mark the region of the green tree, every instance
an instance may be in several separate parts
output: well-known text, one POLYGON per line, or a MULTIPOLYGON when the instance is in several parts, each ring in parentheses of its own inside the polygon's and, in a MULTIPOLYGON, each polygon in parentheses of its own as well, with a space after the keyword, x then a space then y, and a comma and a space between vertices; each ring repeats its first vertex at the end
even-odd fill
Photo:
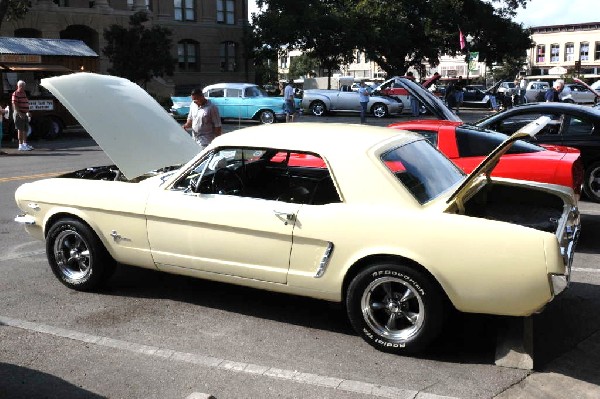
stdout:
POLYGON ((293 57, 290 62, 289 73, 289 79, 297 78, 303 76, 307 76, 318 70, 319 66, 319 61, 316 59, 306 54, 302 54, 301 56, 293 57))
POLYGON ((31 1, 27 0, 0 0, 0 26, 5 21, 10 21, 22 18, 24 17, 31 7, 31 1))
POLYGON ((134 14, 130 17, 128 29, 115 24, 104 30, 104 37, 107 43, 103 51, 113 65, 107 69, 109 73, 126 78, 143 86, 154 77, 160 77, 165 75, 172 76, 174 71, 176 60, 172 57, 170 52, 172 47, 171 33, 169 29, 158 26, 147 27, 143 26, 149 19, 147 13, 142 11, 134 14))
POLYGON ((475 38, 470 50, 480 52, 480 60, 488 62, 499 62, 508 56, 514 58, 524 55, 526 50, 532 45, 527 31, 510 19, 519 7, 524 7, 529 0, 479 0, 430 0, 426 1, 404 0, 385 1, 379 0, 307 0, 301 3, 284 0, 258 0, 257 4, 264 12, 254 17, 254 34, 259 43, 270 45, 275 48, 300 49, 319 60, 322 67, 330 71, 342 63, 349 62, 355 49, 363 51, 385 71, 390 75, 403 74, 411 66, 419 66, 424 63, 437 64, 441 54, 461 54, 458 37, 459 26, 465 35, 469 34, 475 38))
POLYGON ((339 68, 339 64, 351 61, 356 41, 353 37, 354 28, 351 24, 352 15, 348 13, 348 8, 351 4, 351 0, 306 0, 302 2, 291 2, 287 0, 258 0, 257 5, 261 8, 266 5, 265 11, 255 17, 253 35, 256 43, 261 43, 284 52, 289 50, 300 49, 311 57, 318 59, 321 67, 327 71, 327 76, 331 77, 332 71, 339 68))

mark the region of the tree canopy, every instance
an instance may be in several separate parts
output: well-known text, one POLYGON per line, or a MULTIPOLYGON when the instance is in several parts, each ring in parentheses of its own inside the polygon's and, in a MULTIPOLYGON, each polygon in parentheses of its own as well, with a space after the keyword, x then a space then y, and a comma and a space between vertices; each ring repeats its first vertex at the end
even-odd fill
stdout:
POLYGON ((29 10, 31 6, 31 1, 27 0, 0 0, 0 28, 4 21, 9 21, 17 19, 23 18, 29 10))
POLYGON ((437 65, 442 54, 456 55, 461 52, 459 44, 459 29, 466 35, 470 35, 474 38, 469 50, 479 52, 480 60, 488 63, 501 62, 506 59, 524 57, 527 49, 532 45, 528 31, 512 20, 518 7, 525 7, 529 0, 396 0, 392 1, 376 0, 306 0, 302 2, 294 2, 287 0, 258 0, 257 5, 264 12, 253 16, 255 56, 260 57, 264 49, 279 49, 284 51, 299 49, 320 61, 322 67, 331 71, 342 63, 351 61, 355 49, 362 51, 390 75, 403 74, 411 65, 419 66, 425 63, 437 65))
POLYGON ((143 86, 154 77, 158 77, 166 75, 170 76, 173 74, 176 61, 171 55, 172 42, 170 30, 159 26, 145 27, 144 23, 149 21, 147 12, 141 11, 130 16, 129 29, 115 24, 104 30, 104 37, 107 43, 103 51, 113 66, 107 69, 109 73, 126 78, 143 86))

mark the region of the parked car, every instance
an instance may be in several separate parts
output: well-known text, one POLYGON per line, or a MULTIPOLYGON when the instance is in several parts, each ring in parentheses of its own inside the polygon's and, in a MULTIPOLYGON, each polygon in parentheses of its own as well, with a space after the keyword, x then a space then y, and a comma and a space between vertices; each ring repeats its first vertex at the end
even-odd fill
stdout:
MULTIPOLYGON (((472 125, 506 134, 512 134, 520 128, 542 116, 549 115, 552 121, 535 137, 530 140, 537 144, 556 145, 577 148, 580 152, 584 170, 583 192, 591 201, 600 202, 600 109, 592 107, 564 103, 548 102, 532 103, 515 106, 476 122, 472 125)), ((403 82, 418 98, 437 119, 462 122, 458 116, 454 114, 437 98, 418 86, 407 81, 403 82)))
POLYGON ((501 93, 505 96, 509 97, 517 93, 518 88, 516 84, 514 82, 510 81, 501 81, 497 86, 495 90, 497 93, 501 93))
MULTIPOLYGON (((492 176, 511 178, 563 185, 572 188, 578 197, 580 193, 583 181, 583 168, 579 150, 572 148, 553 145, 547 146, 541 146, 524 141, 519 141, 512 146, 505 155, 501 157, 499 163, 494 169, 492 176)), ((506 138, 506 134, 484 130, 480 128, 455 122, 439 120, 412 120, 410 121, 393 123, 389 127, 396 129, 412 131, 421 134, 448 157, 466 173, 470 173, 506 138)))
POLYGON ((220 136, 198 155, 193 140, 140 86, 121 78, 85 72, 41 81, 65 104, 116 165, 86 169, 20 185, 14 196, 22 214, 16 217, 32 236, 46 241, 48 263, 60 282, 76 290, 98 289, 109 277, 118 263, 343 303, 352 326, 368 343, 385 352, 408 353, 422 349, 440 333, 449 304, 460 311, 499 315, 526 316, 539 311, 568 286, 576 242, 579 235, 580 219, 572 190, 562 186, 489 177, 500 156, 528 132, 530 126, 503 142, 469 177, 420 135, 382 127, 342 124, 288 124, 250 127, 220 136))
POLYGON ((537 144, 559 145, 577 148, 581 153, 584 170, 584 178, 583 191, 590 200, 600 203, 600 110, 594 108, 570 104, 550 102, 546 103, 535 103, 516 106, 498 114, 489 117, 475 123, 476 126, 501 132, 509 135, 528 123, 540 116, 546 115, 552 117, 552 122, 537 135, 534 140, 537 144))
POLYGON ((564 88, 559 95, 560 100, 564 102, 580 104, 592 104, 597 102, 597 95, 593 91, 582 85, 577 83, 571 83, 567 84, 566 83, 564 88))
MULTIPOLYGON (((222 119, 232 119, 255 120, 265 124, 269 124, 279 120, 285 120, 285 113, 284 108, 285 102, 283 97, 277 97, 269 96, 265 90, 254 84, 244 83, 221 83, 207 86, 203 90, 204 95, 218 108, 222 119)), ((171 110, 175 116, 187 116, 191 102, 191 97, 172 97, 173 106, 171 110)), ((296 99, 297 108, 300 108, 300 99, 296 99)))
MULTIPOLYGON (((322 116, 328 113, 345 112, 360 113, 361 109, 358 92, 349 90, 308 89, 304 91, 301 103, 302 108, 315 116, 322 116)), ((380 118, 388 116, 401 114, 403 109, 403 103, 390 97, 382 96, 374 94, 369 97, 369 102, 367 106, 368 112, 374 116, 380 118)))
POLYGON ((485 90, 484 86, 478 85, 466 85, 463 95, 463 104, 473 106, 483 106, 488 108, 492 108, 490 101, 490 94, 485 90))
MULTIPOLYGON (((401 102, 403 106, 403 111, 411 112, 410 97, 409 92, 405 89, 401 83, 402 79, 408 79, 405 77, 394 76, 378 85, 372 87, 373 92, 377 95, 385 96, 393 98, 401 102)), ((426 109, 420 106, 420 113, 425 113, 426 109)))
POLYGON ((550 89, 550 84, 546 82, 538 81, 529 81, 526 87, 525 96, 525 102, 545 102, 545 95, 546 91, 550 89))

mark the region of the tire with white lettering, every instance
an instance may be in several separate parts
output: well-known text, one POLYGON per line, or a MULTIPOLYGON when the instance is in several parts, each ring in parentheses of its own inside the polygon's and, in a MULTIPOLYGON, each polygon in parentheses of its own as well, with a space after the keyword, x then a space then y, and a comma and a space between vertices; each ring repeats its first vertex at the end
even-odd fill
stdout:
POLYGON ((421 271, 405 265, 390 263, 373 264, 357 275, 349 285, 346 300, 346 306, 349 319, 353 327, 369 344, 382 351, 399 354, 415 353, 426 347, 441 331, 444 318, 444 296, 439 288, 428 275, 421 271))
POLYGON ((64 285, 75 290, 88 291, 98 288, 111 276, 115 269, 116 263, 92 229, 77 219, 71 218, 65 218, 54 223, 47 234, 46 241, 46 252, 48 261, 54 274, 64 285))

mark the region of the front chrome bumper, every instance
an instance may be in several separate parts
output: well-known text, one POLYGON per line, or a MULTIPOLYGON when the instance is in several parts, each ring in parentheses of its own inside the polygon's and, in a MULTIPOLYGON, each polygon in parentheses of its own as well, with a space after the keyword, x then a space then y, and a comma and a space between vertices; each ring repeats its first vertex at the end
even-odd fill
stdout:
POLYGON ((37 222, 35 222, 35 218, 33 216, 25 214, 20 214, 15 217, 14 221, 25 225, 33 225, 37 222))

